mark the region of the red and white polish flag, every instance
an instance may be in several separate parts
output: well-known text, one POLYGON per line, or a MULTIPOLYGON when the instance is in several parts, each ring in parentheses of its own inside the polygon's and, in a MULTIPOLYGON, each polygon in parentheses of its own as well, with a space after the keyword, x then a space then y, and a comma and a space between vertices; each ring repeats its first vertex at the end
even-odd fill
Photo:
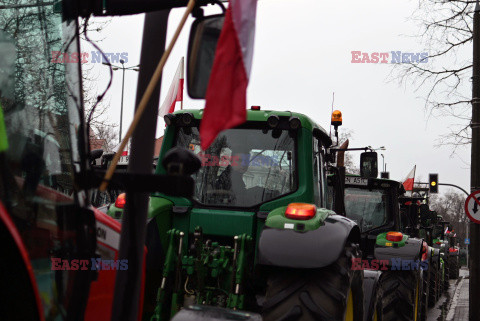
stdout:
POLYGON ((403 183, 403 185, 406 191, 413 191, 414 181, 416 166, 416 164, 413 169, 410 171, 405 180, 403 183))
MULTIPOLYGON (((129 144, 126 145, 128 146, 126 146, 124 151, 123 149, 121 156, 128 156, 129 154, 129 144)), ((113 149, 113 150, 116 154, 119 150, 121 144, 117 144, 119 145, 116 145, 113 149)))
POLYGON ((204 113, 200 127, 201 146, 203 150, 207 149, 221 131, 241 124, 246 121, 246 90, 250 76, 253 54, 257 0, 231 0, 226 12, 224 23, 217 46, 213 65, 206 94, 206 103, 204 113))
POLYGON ((184 57, 182 57, 179 64, 173 80, 164 101, 159 110, 159 116, 162 117, 169 113, 171 113, 175 110, 176 102, 180 102, 180 107, 182 110, 183 98, 184 74, 184 57))

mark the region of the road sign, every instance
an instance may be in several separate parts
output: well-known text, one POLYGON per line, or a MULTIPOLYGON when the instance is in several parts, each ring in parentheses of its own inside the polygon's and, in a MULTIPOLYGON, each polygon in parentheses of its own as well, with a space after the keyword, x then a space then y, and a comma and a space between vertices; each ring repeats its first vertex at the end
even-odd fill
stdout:
POLYGON ((470 245, 470 239, 469 238, 465 238, 464 244, 468 245, 469 243, 470 245))
POLYGON ((470 220, 475 223, 480 224, 480 190, 479 190, 470 194, 467 198, 465 202, 465 211, 470 220))

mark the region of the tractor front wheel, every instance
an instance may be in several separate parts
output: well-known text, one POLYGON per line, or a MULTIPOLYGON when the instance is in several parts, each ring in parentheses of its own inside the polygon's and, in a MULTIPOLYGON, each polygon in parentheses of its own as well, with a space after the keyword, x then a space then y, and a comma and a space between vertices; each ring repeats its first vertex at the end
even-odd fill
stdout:
POLYGON ((303 321, 324 320, 361 321, 363 317, 363 272, 359 270, 351 270, 351 259, 360 256, 355 246, 349 246, 344 251, 340 258, 333 264, 324 268, 303 270, 281 269, 271 272, 267 282, 267 287, 262 316, 264 321, 303 321))

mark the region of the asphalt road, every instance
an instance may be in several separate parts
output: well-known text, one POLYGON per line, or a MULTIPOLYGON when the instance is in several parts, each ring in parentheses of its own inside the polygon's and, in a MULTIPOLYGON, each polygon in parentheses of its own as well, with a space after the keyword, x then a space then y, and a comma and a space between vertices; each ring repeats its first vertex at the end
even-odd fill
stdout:
POLYGON ((450 286, 448 293, 444 293, 435 306, 435 307, 429 310, 427 321, 468 321, 469 278, 469 273, 467 267, 463 267, 460 271, 460 277, 456 280, 450 280, 450 286))

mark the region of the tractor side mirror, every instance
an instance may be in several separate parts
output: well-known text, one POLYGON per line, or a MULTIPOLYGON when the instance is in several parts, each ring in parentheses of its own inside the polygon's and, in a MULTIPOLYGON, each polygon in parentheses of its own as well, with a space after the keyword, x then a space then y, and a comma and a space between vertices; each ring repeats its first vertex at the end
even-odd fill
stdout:
POLYGON ((205 98, 206 92, 215 55, 217 45, 223 25, 225 16, 222 14, 198 18, 192 23, 188 47, 187 62, 187 87, 188 93, 191 98, 201 99, 205 98))
POLYGON ((167 175, 183 175, 188 176, 193 174, 199 170, 201 166, 201 161, 196 155, 189 151, 185 149, 174 147, 167 152, 162 162, 162 166, 163 165, 167 171, 167 175))
POLYGON ((89 161, 92 162, 100 158, 103 154, 103 149, 95 149, 90 152, 88 158, 89 156, 89 161))
POLYGON ((376 178, 378 175, 378 160, 377 153, 375 152, 365 152, 360 155, 360 173, 361 177, 366 178, 376 178))
POLYGON ((88 155, 88 160, 92 168, 101 168, 103 164, 102 163, 102 159, 101 159, 104 152, 103 149, 97 149, 90 151, 88 155))

